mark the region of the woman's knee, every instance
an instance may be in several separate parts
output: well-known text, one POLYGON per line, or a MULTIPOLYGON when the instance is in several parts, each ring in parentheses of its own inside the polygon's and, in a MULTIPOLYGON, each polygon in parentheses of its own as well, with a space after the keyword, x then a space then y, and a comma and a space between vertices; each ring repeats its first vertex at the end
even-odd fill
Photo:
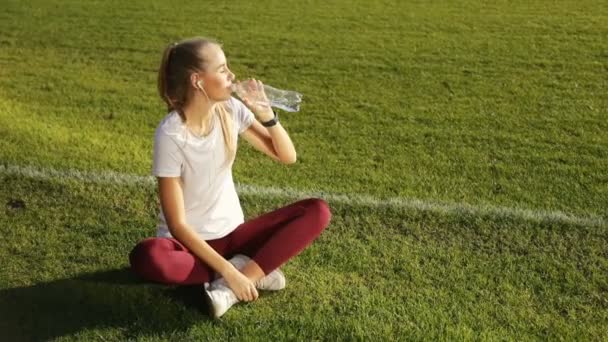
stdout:
POLYGON ((150 250, 150 248, 154 243, 154 238, 146 238, 135 245, 129 254, 129 258, 131 265, 131 267, 133 267, 135 262, 139 259, 150 250))
POLYGON ((161 256, 176 249, 176 244, 171 239, 161 238, 147 238, 138 243, 132 250, 129 255, 129 260, 131 268, 135 273, 145 278, 151 278, 149 273, 154 272, 161 260, 156 260, 163 257, 161 256))
POLYGON ((316 198, 311 198, 306 200, 307 213, 315 218, 317 225, 317 229, 321 232, 328 226, 331 219, 331 211, 329 206, 327 202, 322 199, 316 198))

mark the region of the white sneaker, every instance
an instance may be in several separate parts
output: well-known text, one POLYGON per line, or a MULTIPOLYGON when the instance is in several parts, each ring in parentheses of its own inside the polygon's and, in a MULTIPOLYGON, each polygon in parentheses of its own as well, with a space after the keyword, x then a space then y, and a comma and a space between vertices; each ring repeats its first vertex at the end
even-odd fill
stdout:
POLYGON ((286 279, 282 271, 277 268, 272 272, 267 275, 263 278, 259 279, 256 283, 256 288, 261 290, 276 291, 284 289, 286 286, 286 279))
POLYGON ((204 292, 204 299, 206 303, 209 310, 209 314, 211 317, 218 318, 225 314, 233 305, 239 302, 239 300, 231 289, 221 283, 214 282, 210 287, 206 282, 204 292))
MULTIPOLYGON (((284 289, 286 286, 286 279, 282 271, 277 268, 272 272, 260 279, 256 282, 256 288, 261 290, 276 291, 284 289)), ((237 254, 232 258, 228 261, 232 264, 240 271, 251 259, 245 255, 237 254)))

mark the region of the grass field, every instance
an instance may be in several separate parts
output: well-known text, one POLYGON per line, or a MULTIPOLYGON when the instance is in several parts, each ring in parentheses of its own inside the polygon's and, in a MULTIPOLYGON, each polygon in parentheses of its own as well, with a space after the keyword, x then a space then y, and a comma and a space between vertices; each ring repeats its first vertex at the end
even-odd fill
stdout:
POLYGON ((316 1, 212 2, 3 0, 0 13, 0 201, 4 206, 0 212, 0 335, 2 340, 250 340, 541 339, 608 340, 608 92, 608 8, 599 1, 316 1), (236 305, 218 322, 198 311, 197 288, 176 288, 140 282, 127 271, 127 254, 136 242, 154 234, 158 207, 154 184, 62 176, 80 172, 146 176, 150 175, 153 132, 165 112, 154 86, 161 53, 167 43, 199 34, 219 39, 237 76, 258 78, 269 84, 305 94, 301 112, 280 115, 298 150, 299 163, 283 167, 241 143, 233 175, 239 184, 272 191, 243 191, 240 199, 247 217, 253 217, 313 192, 324 192, 333 210, 333 220, 318 242, 284 267, 289 287, 278 293, 264 293, 256 303, 236 305))

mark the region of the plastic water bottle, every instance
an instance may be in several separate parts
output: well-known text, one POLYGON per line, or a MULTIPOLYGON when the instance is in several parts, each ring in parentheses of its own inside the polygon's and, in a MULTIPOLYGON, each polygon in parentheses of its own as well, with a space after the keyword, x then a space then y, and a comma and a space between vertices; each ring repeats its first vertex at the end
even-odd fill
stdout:
MULTIPOLYGON (((284 110, 288 112, 295 112, 299 111, 302 98, 302 94, 294 91, 278 89, 265 84, 264 85, 264 91, 269 101, 260 100, 256 101, 259 105, 270 106, 284 110)), ((233 84, 232 89, 241 99, 252 94, 248 94, 247 83, 249 81, 242 81, 233 84)))

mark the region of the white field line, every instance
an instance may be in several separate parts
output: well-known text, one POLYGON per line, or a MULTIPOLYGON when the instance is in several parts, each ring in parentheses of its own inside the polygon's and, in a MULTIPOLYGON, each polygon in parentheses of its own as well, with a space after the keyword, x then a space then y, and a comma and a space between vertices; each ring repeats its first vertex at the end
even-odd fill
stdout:
MULTIPOLYGON (((582 217, 558 211, 548 211, 487 205, 472 205, 464 203, 446 203, 434 202, 411 198, 393 198, 383 199, 361 194, 336 194, 319 191, 303 191, 286 188, 265 187, 243 184, 237 184, 237 191, 243 195, 251 195, 274 198, 302 199, 312 197, 322 198, 329 202, 340 203, 355 206, 363 206, 375 208, 387 207, 392 208, 434 212, 444 214, 456 214, 463 213, 474 215, 496 217, 506 217, 538 222, 550 222, 574 224, 589 226, 602 226, 606 224, 606 220, 602 217, 593 215, 582 217)), ((0 165, 0 174, 20 176, 38 179, 46 179, 73 180, 99 184, 132 185, 138 185, 155 186, 155 178, 151 176, 143 176, 106 171, 81 171, 72 169, 62 170, 47 168, 37 168, 28 166, 0 165)))

